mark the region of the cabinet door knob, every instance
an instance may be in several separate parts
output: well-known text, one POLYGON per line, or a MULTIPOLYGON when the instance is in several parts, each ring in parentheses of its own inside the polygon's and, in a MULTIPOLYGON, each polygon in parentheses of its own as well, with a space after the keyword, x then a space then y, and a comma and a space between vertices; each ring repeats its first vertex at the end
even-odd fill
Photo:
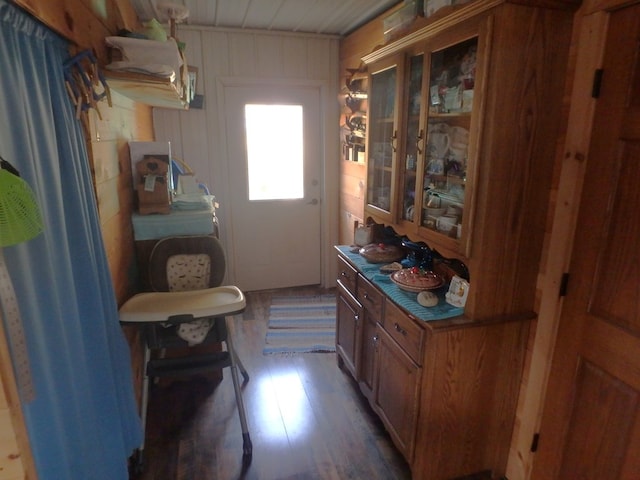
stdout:
POLYGON ((379 339, 379 336, 377 334, 372 337, 373 344, 376 345, 379 339))
POLYGON ((397 150, 396 145, 397 135, 397 131, 394 131, 393 135, 390 138, 390 144, 393 152, 396 152, 397 150))
POLYGON ((400 326, 396 321, 394 324, 394 329, 398 332, 405 336, 407 335, 407 331, 400 326))
POLYGON ((423 129, 420 129, 419 133, 416 138, 416 150, 418 155, 422 154, 422 148, 421 143, 423 139, 423 129))

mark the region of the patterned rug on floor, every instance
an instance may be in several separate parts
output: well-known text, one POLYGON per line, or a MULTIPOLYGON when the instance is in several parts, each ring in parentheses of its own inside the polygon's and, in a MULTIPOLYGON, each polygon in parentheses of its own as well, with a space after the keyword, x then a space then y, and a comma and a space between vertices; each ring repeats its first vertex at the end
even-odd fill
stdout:
POLYGON ((323 352, 335 352, 336 297, 332 294, 324 295, 277 297, 272 298, 269 314, 268 327, 263 354, 323 352))

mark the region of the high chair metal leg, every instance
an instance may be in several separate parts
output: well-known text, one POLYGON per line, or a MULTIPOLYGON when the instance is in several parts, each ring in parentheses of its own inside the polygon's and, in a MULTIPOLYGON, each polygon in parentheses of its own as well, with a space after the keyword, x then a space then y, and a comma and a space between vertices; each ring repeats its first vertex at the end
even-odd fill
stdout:
MULTIPOLYGON (((239 361, 233 345, 232 337, 229 332, 226 339, 227 348, 229 355, 231 364, 230 366, 232 379, 241 426, 243 439, 243 455, 246 461, 250 461, 252 454, 252 444, 249 433, 243 399, 238 376, 239 367, 246 382, 249 378, 247 372, 239 361)), ((224 322, 229 322, 226 318, 224 322)))
POLYGON ((150 380, 146 370, 146 367, 149 362, 151 353, 145 341, 144 350, 143 377, 143 382, 141 396, 141 414, 142 436, 142 440, 140 445, 136 452, 134 459, 135 464, 134 469, 136 474, 140 474, 144 469, 144 454, 148 409, 149 391, 149 384, 150 380))
POLYGON ((229 354, 231 354, 235 357, 234 360, 243 377, 243 384, 246 384, 249 380, 250 378, 248 373, 237 354, 236 355, 235 350, 231 353, 229 354))

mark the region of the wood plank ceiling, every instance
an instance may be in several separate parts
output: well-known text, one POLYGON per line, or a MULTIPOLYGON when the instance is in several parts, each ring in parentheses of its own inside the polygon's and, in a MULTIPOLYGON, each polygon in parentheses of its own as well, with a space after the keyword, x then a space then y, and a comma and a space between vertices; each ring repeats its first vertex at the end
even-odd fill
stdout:
POLYGON ((188 17, 182 22, 191 25, 248 29, 253 29, 337 35, 344 36, 392 6, 402 2, 398 0, 174 0, 170 2, 162 0, 130 0, 140 20, 145 21, 155 18, 164 23, 167 19, 167 12, 172 10, 179 15, 188 11, 188 17))

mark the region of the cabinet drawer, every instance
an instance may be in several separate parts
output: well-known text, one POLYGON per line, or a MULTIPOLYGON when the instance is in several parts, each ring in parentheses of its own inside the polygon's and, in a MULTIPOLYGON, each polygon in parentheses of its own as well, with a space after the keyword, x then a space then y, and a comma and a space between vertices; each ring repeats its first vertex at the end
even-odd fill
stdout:
POLYGON ((425 330, 421 328, 398 307, 387 299, 385 307, 385 311, 383 327, 389 334, 402 348, 410 357, 420 365, 422 364, 422 360, 425 337, 425 330))
POLYGON ((338 269, 337 267, 338 274, 337 278, 352 294, 356 295, 356 287, 357 271, 345 260, 342 257, 338 256, 338 269))
POLYGON ((377 321, 381 321, 384 302, 384 295, 369 281, 364 276, 360 275, 357 282, 357 298, 362 305, 368 312, 370 316, 374 317, 377 321))

